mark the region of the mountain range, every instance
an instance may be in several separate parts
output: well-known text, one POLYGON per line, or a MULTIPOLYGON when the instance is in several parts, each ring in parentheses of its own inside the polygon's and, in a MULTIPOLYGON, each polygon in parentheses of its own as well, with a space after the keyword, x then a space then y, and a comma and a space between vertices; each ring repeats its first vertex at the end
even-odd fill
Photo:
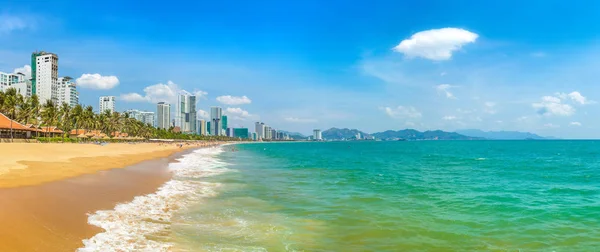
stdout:
POLYGON ((550 137, 543 137, 536 134, 527 132, 509 131, 484 131, 476 129, 467 129, 465 130, 458 130, 455 132, 463 135, 473 137, 478 137, 487 139, 500 140, 534 140, 555 139, 550 137))
POLYGON ((322 132, 322 137, 325 139, 337 140, 348 139, 356 139, 357 134, 361 134, 360 138, 370 137, 370 134, 360 131, 356 129, 351 129, 345 128, 341 129, 337 128, 332 128, 322 132))
POLYGON ((421 132, 413 129, 405 129, 396 131, 390 130, 376 133, 372 134, 375 138, 387 140, 388 139, 393 139, 416 140, 479 140, 483 138, 467 136, 458 133, 452 132, 447 132, 439 130, 421 132))

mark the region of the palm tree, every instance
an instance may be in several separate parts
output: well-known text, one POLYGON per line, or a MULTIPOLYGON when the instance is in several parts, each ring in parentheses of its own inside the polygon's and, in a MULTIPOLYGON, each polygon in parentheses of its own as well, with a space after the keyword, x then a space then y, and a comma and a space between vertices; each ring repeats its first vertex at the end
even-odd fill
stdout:
POLYGON ((58 117, 62 119, 61 126, 61 131, 62 129, 68 137, 68 135, 71 129, 71 123, 72 115, 71 108, 69 104, 65 102, 63 102, 58 111, 58 117))
POLYGON ((15 88, 10 88, 5 91, 3 99, 3 107, 6 113, 8 113, 12 120, 10 122, 10 127, 11 143, 13 140, 13 120, 16 120, 17 114, 17 113, 20 109, 19 108, 23 103, 23 98, 21 94, 17 92, 15 88))
POLYGON ((71 118, 72 122, 75 127, 76 131, 76 135, 80 135, 78 131, 81 126, 82 119, 83 117, 83 113, 84 111, 82 105, 78 104, 71 110, 71 118))
MULTIPOLYGON (((42 116, 42 120, 47 127, 49 127, 53 125, 56 119, 57 115, 57 110, 56 106, 52 100, 47 100, 43 107, 43 109, 41 115, 42 116)), ((45 137, 48 137, 47 133, 45 137)))

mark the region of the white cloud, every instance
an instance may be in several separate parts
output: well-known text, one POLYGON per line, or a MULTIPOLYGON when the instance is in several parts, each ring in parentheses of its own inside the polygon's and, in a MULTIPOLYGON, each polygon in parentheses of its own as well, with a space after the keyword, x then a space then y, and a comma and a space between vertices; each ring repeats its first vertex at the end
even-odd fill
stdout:
POLYGON ((442 84, 437 86, 436 85, 436 89, 438 93, 443 93, 449 99, 456 99, 456 97, 448 90, 451 88, 456 87, 448 84, 442 84))
POLYGON ((583 96, 580 92, 576 91, 574 91, 568 94, 564 93, 556 93, 557 96, 564 100, 569 99, 578 104, 583 105, 592 104, 596 102, 594 101, 588 100, 587 98, 583 96))
POLYGON ((455 120, 458 118, 455 116, 445 116, 441 119, 451 121, 451 120, 455 120))
POLYGON ((547 123, 543 125, 545 126, 543 127, 552 128, 558 128, 561 126, 550 123, 547 123))
POLYGON ((239 97, 228 95, 224 96, 220 96, 216 98, 217 101, 223 104, 230 105, 235 105, 250 104, 252 101, 246 96, 239 97))
POLYGON ((244 110, 240 108, 230 108, 226 108, 226 109, 224 113, 233 119, 242 120, 252 119, 256 119, 258 117, 255 115, 251 114, 247 111, 244 110))
POLYGON ((32 24, 28 22, 22 18, 17 16, 13 16, 4 14, 0 14, 0 33, 9 33, 13 31, 19 30, 23 30, 29 28, 32 24))
POLYGON ((26 79, 31 79, 31 66, 29 65, 25 65, 22 67, 14 69, 13 73, 20 73, 24 74, 26 79))
POLYGON ((462 109, 458 108, 460 109, 456 109, 457 112, 463 114, 471 114, 477 111, 475 110, 466 110, 462 109))
POLYGON ((393 48, 394 51, 402 53, 409 58, 420 57, 432 60, 447 60, 451 58, 453 52, 459 49, 466 44, 475 42, 478 37, 478 35, 472 32, 458 28, 442 28, 423 31, 414 34, 408 39, 401 41, 397 46, 393 48))
POLYGON ((569 116, 573 114, 575 110, 571 105, 562 103, 561 99, 557 97, 551 96, 545 96, 541 98, 541 102, 537 103, 533 103, 532 106, 538 114, 548 116, 554 115, 561 116, 569 116))
POLYGON ((496 105, 496 103, 487 101, 489 102, 485 102, 484 105, 483 111, 488 114, 493 114, 497 113, 497 110, 495 109, 496 105))
POLYGON ((382 110, 389 116, 393 118, 421 118, 422 116, 421 112, 420 112, 415 108, 411 106, 403 107, 405 106, 399 106, 395 108, 388 107, 384 107, 380 108, 382 110))
POLYGON ((573 126, 581 126, 583 125, 579 122, 571 122, 570 125, 573 126))
POLYGON ((316 119, 306 118, 288 117, 287 117, 283 119, 288 122, 299 123, 313 123, 318 121, 316 119))
POLYGON ((210 117, 209 113, 206 111, 202 110, 198 110, 197 113, 197 118, 200 119, 209 119, 210 117))
MULTIPOLYGON (((160 83, 153 85, 144 88, 144 96, 138 93, 134 93, 122 94, 121 97, 122 100, 130 102, 148 102, 152 103, 165 102, 172 104, 176 104, 177 100, 177 94, 188 91, 180 89, 176 84, 171 81, 168 81, 167 84, 160 83)), ((197 96, 197 101, 201 98, 206 96, 207 92, 197 90, 191 93, 197 96)))
POLYGON ((119 79, 115 76, 104 76, 97 74, 84 74, 79 78, 76 79, 76 82, 79 87, 94 89, 101 90, 106 90, 111 89, 115 87, 119 84, 119 79))

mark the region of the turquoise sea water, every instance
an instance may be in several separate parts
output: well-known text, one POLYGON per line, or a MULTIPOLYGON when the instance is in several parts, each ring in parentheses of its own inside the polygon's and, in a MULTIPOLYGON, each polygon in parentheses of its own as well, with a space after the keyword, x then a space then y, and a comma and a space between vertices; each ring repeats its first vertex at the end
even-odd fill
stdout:
POLYGON ((170 241, 175 244, 174 250, 191 251, 600 251, 600 142, 594 141, 422 141, 418 142, 358 142, 243 144, 234 146, 239 151, 231 152, 232 146, 223 147, 226 151, 218 155, 221 167, 229 170, 218 175, 191 179, 218 185, 213 195, 195 203, 178 212, 172 220, 170 241))

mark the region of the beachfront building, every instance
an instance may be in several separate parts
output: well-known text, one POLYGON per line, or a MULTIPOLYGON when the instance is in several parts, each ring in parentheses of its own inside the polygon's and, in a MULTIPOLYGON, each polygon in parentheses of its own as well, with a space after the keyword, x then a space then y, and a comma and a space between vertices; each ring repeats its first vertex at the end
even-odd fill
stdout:
POLYGON ((255 132, 257 136, 257 139, 263 139, 265 136, 265 129, 266 125, 262 122, 256 122, 255 125, 255 132))
POLYGON ((196 128, 197 113, 196 110, 196 96, 186 91, 182 91, 178 96, 178 102, 176 108, 175 116, 176 122, 176 126, 180 126, 182 133, 191 133, 195 132, 196 128))
POLYGON ((7 91, 5 90, 11 87, 14 87, 15 84, 25 82, 25 78, 24 74, 20 73, 8 73, 0 72, 0 91, 7 91))
POLYGON ((30 127, 21 124, 9 118, 4 114, 0 113, 0 138, 11 138, 11 133, 13 138, 30 138, 36 135, 39 131, 36 127, 30 127))
POLYGON ((256 132, 253 132, 251 138, 253 141, 258 141, 258 140, 256 132))
POLYGON ((198 127, 197 134, 204 136, 208 135, 207 134, 207 128, 206 121, 202 119, 198 119, 197 124, 197 129, 198 127))
POLYGON ((227 130, 225 130, 225 135, 229 137, 233 137, 234 135, 233 128, 227 128, 227 130))
POLYGON ((358 141, 359 140, 361 139, 361 134, 359 133, 357 133, 355 137, 358 141))
POLYGON ((164 102, 160 102, 158 103, 157 104, 157 126, 158 128, 167 129, 170 127, 169 122, 171 121, 170 110, 170 104, 164 102))
POLYGON ((101 96, 99 99, 99 113, 102 113, 108 110, 110 113, 114 113, 116 100, 115 96, 101 96))
POLYGON ((47 100, 51 100, 56 103, 58 102, 58 56, 55 54, 42 51, 32 53, 31 59, 32 77, 32 94, 36 94, 38 96, 40 104, 45 104, 47 100))
POLYGON ((313 137, 312 139, 316 141, 321 141, 322 139, 322 133, 320 129, 314 129, 313 132, 313 137))
POLYGON ((57 83, 58 90, 57 95, 58 105, 62 105, 63 103, 67 103, 71 107, 76 106, 79 102, 79 98, 78 93, 76 89, 76 84, 71 77, 59 77, 57 83))
POLYGON ((219 136, 222 135, 222 108, 218 107, 211 107, 211 113, 210 111, 211 121, 211 135, 215 136, 219 136))
MULTIPOLYGON (((234 128, 233 131, 233 137, 237 137, 243 139, 248 139, 249 137, 249 133, 248 128, 234 128)), ((252 134, 255 135, 255 134, 256 133, 252 134)))
POLYGON ((271 130, 272 134, 271 132, 272 139, 277 140, 279 139, 277 130, 273 129, 271 130))
POLYGON ((147 111, 143 111, 139 114, 141 114, 141 122, 145 123, 143 124, 148 124, 154 127, 155 125, 155 114, 156 113, 147 111))
POLYGON ((223 130, 227 130, 228 128, 228 119, 227 115, 222 115, 221 120, 222 128, 223 130))
POLYGON ((24 97, 28 97, 32 96, 32 84, 31 80, 25 80, 25 81, 13 84, 9 87, 16 89, 17 93, 21 94, 24 97))
POLYGON ((211 122, 209 122, 211 121, 207 122, 207 135, 212 135, 211 126, 211 122))

